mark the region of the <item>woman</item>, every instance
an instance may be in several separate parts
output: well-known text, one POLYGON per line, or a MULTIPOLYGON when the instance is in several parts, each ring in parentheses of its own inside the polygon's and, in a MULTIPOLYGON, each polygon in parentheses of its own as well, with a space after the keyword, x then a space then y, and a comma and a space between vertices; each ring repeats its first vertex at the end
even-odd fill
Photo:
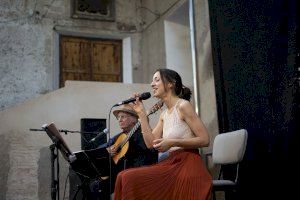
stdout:
POLYGON ((131 105, 138 115, 140 119, 143 138, 148 148, 154 148, 161 152, 169 151, 169 156, 155 165, 133 169, 126 170, 118 174, 115 189, 114 200, 160 200, 207 200, 211 198, 212 180, 210 175, 202 161, 197 148, 205 147, 209 145, 209 136, 205 127, 200 119, 195 112, 190 102, 191 92, 189 88, 183 86, 181 78, 177 72, 169 69, 159 69, 154 73, 151 85, 154 96, 162 100, 166 106, 165 111, 161 115, 156 127, 152 130, 148 122, 145 108, 142 102, 138 98, 136 94, 136 101, 131 105))

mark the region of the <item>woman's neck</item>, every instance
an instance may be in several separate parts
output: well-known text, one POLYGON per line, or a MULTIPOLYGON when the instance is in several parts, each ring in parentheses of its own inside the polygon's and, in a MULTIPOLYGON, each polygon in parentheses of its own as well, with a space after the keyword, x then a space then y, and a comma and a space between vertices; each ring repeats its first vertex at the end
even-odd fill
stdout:
POLYGON ((172 109, 178 100, 180 98, 176 96, 170 96, 163 99, 163 100, 168 110, 172 109))

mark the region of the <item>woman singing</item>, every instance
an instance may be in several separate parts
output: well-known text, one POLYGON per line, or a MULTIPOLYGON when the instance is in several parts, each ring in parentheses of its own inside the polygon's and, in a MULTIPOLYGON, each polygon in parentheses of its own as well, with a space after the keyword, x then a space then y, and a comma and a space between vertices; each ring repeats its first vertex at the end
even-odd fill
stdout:
POLYGON ((162 112, 158 122, 155 128, 151 130, 147 117, 146 111, 142 101, 140 101, 136 93, 136 101, 130 105, 138 115, 140 119, 143 138, 148 148, 154 148, 161 153, 168 152, 169 156, 156 164, 145 167, 130 169, 123 171, 118 174, 115 188, 114 200, 211 200, 212 178, 201 159, 198 149, 209 145, 209 135, 203 123, 194 110, 193 106, 190 102, 191 92, 189 88, 183 86, 180 75, 175 71, 168 69, 159 69, 154 73, 151 85, 153 91, 153 95, 164 102, 166 109, 162 112))

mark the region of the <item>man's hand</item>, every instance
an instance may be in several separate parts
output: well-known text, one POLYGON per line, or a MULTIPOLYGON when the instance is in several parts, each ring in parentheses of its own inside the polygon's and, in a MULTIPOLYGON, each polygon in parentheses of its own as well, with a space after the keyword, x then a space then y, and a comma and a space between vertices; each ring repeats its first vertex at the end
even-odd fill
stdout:
POLYGON ((109 146, 111 147, 106 148, 108 152, 109 153, 113 156, 116 155, 117 151, 116 153, 116 148, 113 146, 109 146))

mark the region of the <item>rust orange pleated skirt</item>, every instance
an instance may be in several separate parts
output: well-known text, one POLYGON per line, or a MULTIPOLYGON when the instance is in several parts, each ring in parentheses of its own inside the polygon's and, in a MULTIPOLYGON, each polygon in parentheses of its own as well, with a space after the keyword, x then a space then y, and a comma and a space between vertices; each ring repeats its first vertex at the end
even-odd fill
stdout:
POLYGON ((177 150, 170 153, 169 157, 154 165, 136 168, 127 169, 119 173, 116 181, 114 199, 117 200, 210 200, 212 196, 211 194, 212 188, 212 178, 202 160, 198 151, 199 150, 177 150))

